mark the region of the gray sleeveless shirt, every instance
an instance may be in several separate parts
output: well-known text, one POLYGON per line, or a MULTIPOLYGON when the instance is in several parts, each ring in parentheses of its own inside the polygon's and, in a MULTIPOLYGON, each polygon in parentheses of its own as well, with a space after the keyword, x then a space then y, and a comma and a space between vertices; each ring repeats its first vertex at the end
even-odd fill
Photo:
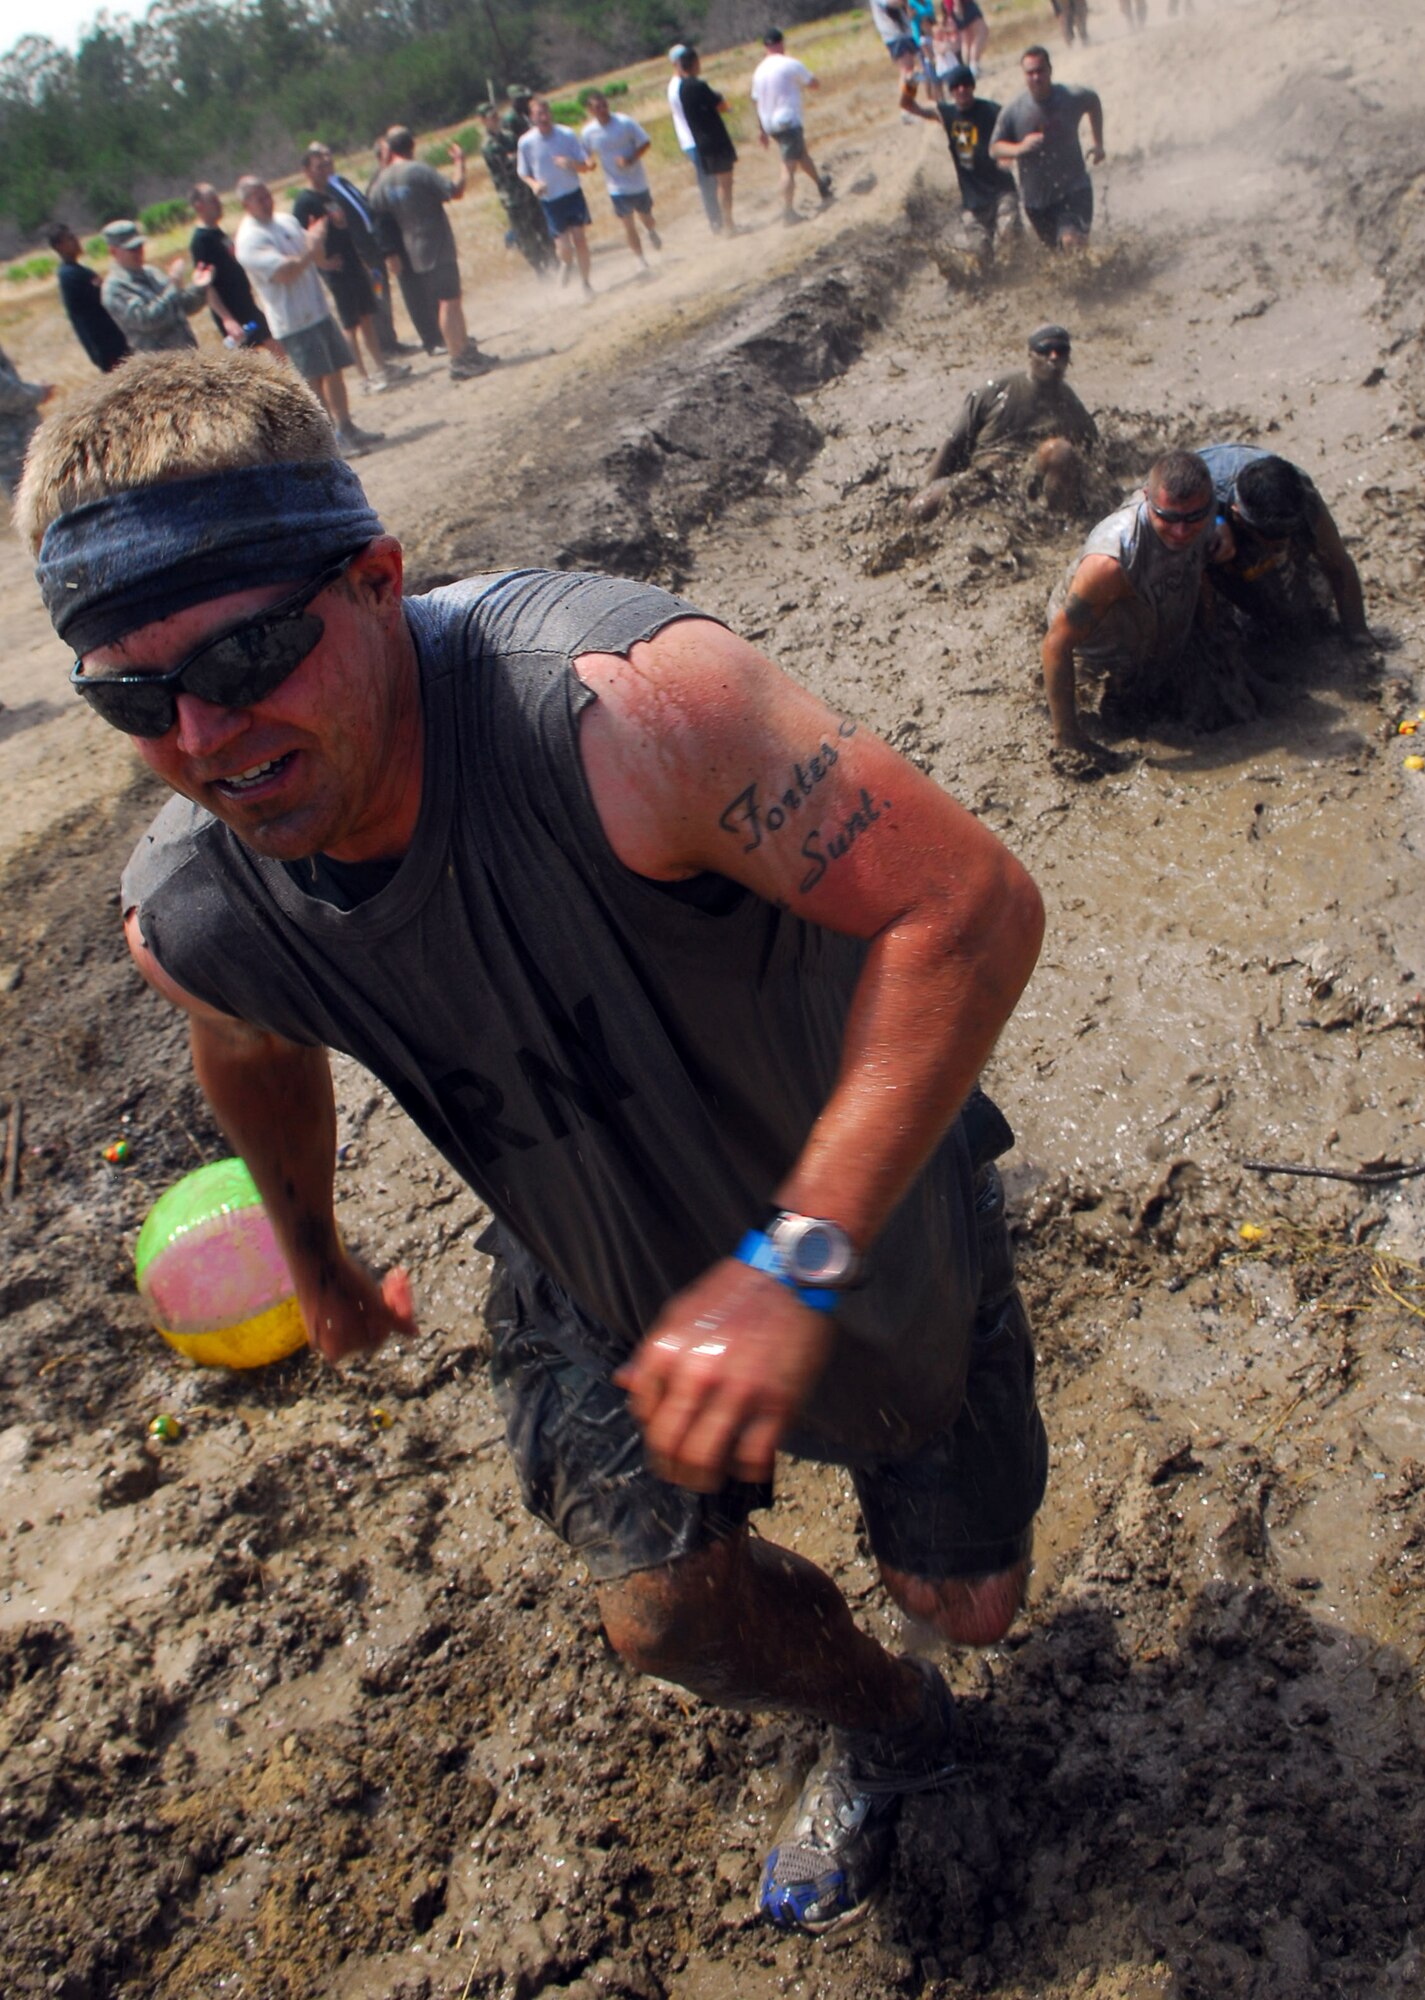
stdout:
POLYGON ((1185 551, 1170 550, 1153 530, 1143 501, 1136 499, 1096 524, 1050 599, 1049 616, 1051 622, 1065 600, 1081 562, 1089 555, 1106 555, 1120 563, 1132 584, 1133 595, 1112 604, 1091 636, 1073 649, 1080 659, 1103 666, 1163 664, 1176 660, 1185 646, 1193 620, 1211 535, 1204 533, 1185 551))
MULTIPOLYGON (((388 884, 347 911, 303 893, 289 870, 248 850, 219 820, 176 797, 141 841, 124 877, 123 906, 138 909, 146 944, 180 986, 227 1012, 294 1041, 344 1050, 370 1069, 555 1282, 575 1357, 610 1370, 631 1352, 668 1298, 722 1256, 762 1217, 834 1084, 848 1004, 865 955, 861 943, 809 925, 717 876, 671 889, 626 870, 610 849, 588 791, 578 748, 579 713, 596 698, 570 668, 582 652, 624 653, 675 619, 703 614, 667 592, 606 577, 530 571, 479 577, 407 602, 420 667, 426 744, 423 793, 414 841, 388 884)), ((961 1400, 980 1276, 969 1142, 958 1120, 876 1244, 869 1279, 837 1312, 837 1345, 792 1448, 862 1459, 905 1452, 953 1418, 961 1400)))

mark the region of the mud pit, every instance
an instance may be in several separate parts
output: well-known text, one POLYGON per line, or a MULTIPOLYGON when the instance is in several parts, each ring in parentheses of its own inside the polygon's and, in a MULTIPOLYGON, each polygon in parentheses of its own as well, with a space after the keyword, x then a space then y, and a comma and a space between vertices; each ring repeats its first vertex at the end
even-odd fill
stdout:
MULTIPOLYGON (((988 1079, 1020 1132, 1009 1177, 1055 1455, 1031 1608, 1006 1646, 951 1665, 966 1717, 962 1776, 944 1795, 910 1803, 885 1903, 843 1951, 767 1934, 749 1916, 758 1854, 814 1750, 807 1728, 715 1713, 627 1677, 603 1649, 579 1573, 521 1514, 485 1387, 477 1207, 362 1076, 341 1066, 341 1225, 371 1260, 412 1263, 424 1335, 339 1377, 304 1359, 251 1379, 192 1374, 147 1334, 126 1273, 136 1224, 161 1187, 221 1145, 188 1079, 181 1036, 117 951, 116 869, 153 802, 98 733, 68 715, 14 555, 2 757, 15 808, 3 909, 2 1086, 24 1106, 20 1197, 6 1212, 0 1360, 0 1920, 13 1995, 394 2000, 937 1996, 1407 1996, 1423 1991, 1425 1455, 1417 1262, 1425 1255, 1425 1180, 1373 1187, 1255 1177, 1246 1157, 1360 1168, 1420 1159, 1422 781, 1402 771, 1396 721, 1421 705, 1418 292, 1425 266, 1420 147, 1407 125, 1422 34, 1407 0, 1380 0, 1338 48, 1339 9, 1241 5, 1114 38, 1061 66, 1104 91, 1112 152, 1099 248, 1076 270, 1042 263, 952 300, 919 243, 947 179, 938 139, 893 124, 879 64, 845 85, 841 182, 878 169, 882 184, 777 292, 745 296, 758 239, 686 309, 692 345, 665 323, 618 383, 586 357, 573 504, 508 518, 508 492, 471 504, 416 441, 369 461, 372 487, 425 575, 561 553, 670 577, 934 772, 1011 843, 1046 889, 1046 956, 988 1079), (1020 509, 983 508, 906 536, 898 514, 965 389, 1051 316, 1075 329, 1078 392, 1129 437, 1263 436, 1316 474, 1361 565, 1382 661, 1312 644, 1265 714, 1217 735, 1143 741, 1123 774, 1083 788, 1053 773, 1034 668, 1043 604, 1074 537, 1020 509), (143 1443, 159 1408, 187 1426, 170 1451, 143 1443), (135 1162, 117 1174, 98 1155, 124 1134, 135 1162), (892 220, 917 164, 910 224, 892 220)), ((769 1530, 831 1566, 872 1628, 893 1635, 837 1475, 788 1467, 769 1530)), ((528 399, 460 418, 487 461, 566 424, 574 358, 531 368, 528 399)))

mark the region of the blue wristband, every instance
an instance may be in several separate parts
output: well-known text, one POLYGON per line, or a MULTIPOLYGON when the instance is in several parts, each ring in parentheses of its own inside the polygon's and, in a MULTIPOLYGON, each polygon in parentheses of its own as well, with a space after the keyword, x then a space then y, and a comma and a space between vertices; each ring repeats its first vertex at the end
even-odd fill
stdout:
POLYGON ((746 1234, 733 1253, 734 1258, 751 1268, 770 1276, 796 1294, 803 1304, 815 1311, 826 1314, 834 1312, 841 1299, 837 1290, 801 1286, 786 1272, 783 1254, 763 1231, 753 1230, 746 1234))

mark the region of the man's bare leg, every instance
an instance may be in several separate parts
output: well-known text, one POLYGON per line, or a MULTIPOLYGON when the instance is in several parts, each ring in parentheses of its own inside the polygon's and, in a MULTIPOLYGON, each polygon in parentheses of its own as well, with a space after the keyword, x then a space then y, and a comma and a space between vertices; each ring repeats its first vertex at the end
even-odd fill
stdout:
POLYGON ((642 268, 647 268, 646 260, 639 234, 636 214, 631 212, 622 215, 620 219, 629 248, 642 268))
POLYGON ((453 361, 463 353, 468 339, 462 299, 458 298, 438 301, 438 319, 442 335, 449 357, 453 361))
POLYGON ((317 379, 313 384, 320 399, 326 408, 335 428, 340 432, 349 427, 351 421, 349 404, 343 372, 337 371, 317 379))
MULTIPOLYGON (((678 1562, 597 1587, 601 1615, 611 1644, 635 1670, 667 1679, 718 1705, 746 1710, 777 1709, 802 1713, 842 1729, 883 1733, 912 1723, 920 1713, 924 1684, 918 1672, 859 1629, 835 1582, 805 1559, 742 1531, 678 1562)), ((1002 1637, 1022 1603, 1028 1560, 1002 1575, 968 1582, 926 1581, 883 1569, 888 1589, 903 1608, 953 1644, 986 1645, 1002 1637)))
POLYGON ((729 171, 715 175, 718 202, 724 228, 730 233, 735 230, 733 215, 733 173, 729 171))

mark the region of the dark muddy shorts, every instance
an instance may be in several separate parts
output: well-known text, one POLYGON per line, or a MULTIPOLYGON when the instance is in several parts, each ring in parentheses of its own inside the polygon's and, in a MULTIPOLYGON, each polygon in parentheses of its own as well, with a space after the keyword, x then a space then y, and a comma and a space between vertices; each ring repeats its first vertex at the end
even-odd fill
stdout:
POLYGON ((803 125, 796 124, 775 130, 769 136, 777 144, 783 162, 794 163, 808 157, 803 125))
POLYGON ((1085 236, 1090 234, 1094 212, 1094 192, 1091 183, 1086 181, 1080 186, 1071 190, 1054 202, 1042 207, 1025 207, 1025 213, 1037 236, 1049 247, 1057 247, 1066 230, 1085 236))
MULTIPOLYGON (((621 1390, 568 1357, 500 1264, 487 1315, 493 1344, 491 1375, 526 1508, 554 1531, 600 1583, 669 1564, 739 1530, 754 1511, 772 1505, 772 1485, 733 1481, 709 1496, 659 1480, 645 1466, 641 1435, 621 1390)), ((976 1186, 983 1279, 965 1399, 952 1428, 908 1458, 850 1468, 871 1548, 881 1564, 929 1580, 990 1575, 1011 1567, 1026 1554, 1047 1477, 1047 1441, 1035 1400, 1033 1339, 1015 1283, 1000 1178, 993 1166, 980 1169, 976 1186)))

